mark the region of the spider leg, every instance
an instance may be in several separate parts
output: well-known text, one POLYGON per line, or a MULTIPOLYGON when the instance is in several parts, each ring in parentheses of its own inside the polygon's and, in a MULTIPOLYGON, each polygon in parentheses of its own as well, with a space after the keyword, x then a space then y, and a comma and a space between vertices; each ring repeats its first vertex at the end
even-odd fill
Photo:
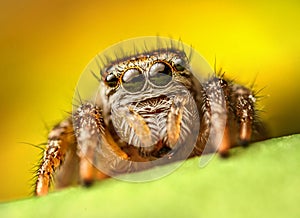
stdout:
POLYGON ((228 81, 221 77, 213 77, 203 84, 202 103, 201 111, 202 117, 200 128, 200 134, 197 145, 194 151, 199 153, 210 153, 216 151, 222 156, 227 156, 230 148, 239 145, 246 145, 255 139, 254 133, 258 131, 260 122, 257 118, 255 105, 256 99, 251 89, 245 87, 228 81))
POLYGON ((72 146, 75 147, 76 141, 73 131, 72 123, 70 118, 63 121, 54 127, 48 136, 48 140, 47 144, 38 172, 37 179, 35 187, 35 194, 39 196, 47 194, 49 190, 50 184, 54 174, 58 168, 64 161, 66 155, 72 146))
MULTIPOLYGON (((126 159, 128 155, 119 148, 113 141, 109 133, 105 128, 104 121, 102 115, 102 111, 96 106, 90 103, 85 103, 79 107, 73 116, 74 127, 78 145, 78 154, 80 159, 79 166, 79 174, 81 181, 84 185, 89 185, 96 179, 102 179, 109 176, 105 173, 100 171, 97 167, 100 163, 99 162, 107 161, 108 163, 109 158, 113 158, 111 154, 117 155, 119 157, 126 159), (103 158, 99 160, 99 153, 103 158)), ((104 165, 107 163, 103 163, 104 165)))
POLYGON ((200 113, 201 117, 200 124, 200 131, 198 139, 192 155, 192 156, 216 152, 223 156, 226 156, 231 145, 231 141, 229 124, 228 119, 228 114, 230 110, 228 103, 228 97, 229 87, 227 82, 224 79, 214 76, 211 78, 202 85, 202 91, 200 107, 200 113))
POLYGON ((256 112, 255 107, 255 103, 256 99, 253 94, 251 90, 245 87, 240 85, 234 84, 231 89, 232 91, 231 95, 232 101, 232 110, 234 114, 235 119, 234 122, 236 122, 238 131, 237 136, 237 143, 243 145, 247 145, 252 138, 253 134, 253 127, 255 122, 256 112))
POLYGON ((70 143, 63 161, 59 167, 56 171, 54 177, 54 183, 55 189, 60 189, 69 186, 73 185, 77 185, 79 182, 79 167, 78 162, 79 164, 79 158, 77 154, 77 143, 75 142, 71 144, 70 143))

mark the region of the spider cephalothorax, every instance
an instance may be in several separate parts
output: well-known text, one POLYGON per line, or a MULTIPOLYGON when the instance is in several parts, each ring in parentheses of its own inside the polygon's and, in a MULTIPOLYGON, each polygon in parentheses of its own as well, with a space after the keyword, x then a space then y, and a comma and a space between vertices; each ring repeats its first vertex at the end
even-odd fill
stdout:
POLYGON ((115 139, 123 142, 123 149, 133 146, 139 150, 140 158, 145 158, 146 156, 151 159, 160 157, 174 148, 176 144, 183 144, 188 136, 197 128, 196 122, 190 122, 193 120, 199 120, 197 108, 196 104, 192 95, 195 91, 195 87, 192 86, 193 82, 193 76, 190 71, 187 58, 183 52, 175 51, 154 51, 134 58, 130 57, 124 61, 115 63, 107 68, 103 76, 102 86, 105 87, 101 97, 103 104, 106 105, 107 115, 105 125, 116 131, 115 139))
MULTIPOLYGON (((258 129, 262 127, 257 117, 256 100, 255 95, 252 90, 237 84, 212 71, 206 72, 191 63, 191 59, 181 43, 175 46, 175 41, 170 39, 161 39, 152 49, 148 49, 136 51, 136 40, 130 41, 135 49, 128 51, 128 44, 122 48, 123 55, 111 59, 104 55, 103 67, 99 63, 97 70, 92 72, 98 81, 98 88, 94 100, 88 100, 80 104, 69 118, 59 124, 50 132, 47 146, 38 173, 35 191, 37 195, 47 194, 51 178, 55 173, 56 177, 56 186, 60 187, 69 185, 72 181, 77 180, 85 184, 89 184, 96 179, 142 170, 154 166, 168 163, 209 152, 218 152, 223 155, 227 155, 229 148, 239 144, 245 144, 250 141, 258 139, 258 129)), ((204 67, 204 58, 194 61, 204 67)), ((120 47, 112 47, 113 53, 120 47)), ((101 61, 101 54, 96 59, 101 61)))

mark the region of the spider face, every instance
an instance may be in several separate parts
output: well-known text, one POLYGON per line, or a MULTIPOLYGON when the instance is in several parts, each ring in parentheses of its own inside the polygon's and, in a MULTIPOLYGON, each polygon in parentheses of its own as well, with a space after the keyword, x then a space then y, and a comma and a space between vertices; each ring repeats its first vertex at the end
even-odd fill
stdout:
POLYGON ((114 129, 119 138, 115 140, 123 142, 123 147, 133 147, 138 150, 141 157, 149 159, 154 159, 159 158, 165 155, 175 148, 185 143, 188 135, 195 131, 198 125, 193 124, 192 120, 199 120, 197 106, 190 92, 193 78, 191 73, 186 55, 182 52, 173 50, 175 51, 155 51, 115 63, 108 67, 103 74, 103 86, 106 90, 103 98, 109 107, 110 114, 106 124, 111 125, 110 129, 114 129))

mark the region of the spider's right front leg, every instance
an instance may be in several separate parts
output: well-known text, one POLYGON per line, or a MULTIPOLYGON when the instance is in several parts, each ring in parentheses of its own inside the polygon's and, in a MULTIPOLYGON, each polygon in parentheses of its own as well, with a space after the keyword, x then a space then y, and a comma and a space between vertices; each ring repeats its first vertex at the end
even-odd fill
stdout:
MULTIPOLYGON (((75 145, 76 138, 75 140, 71 118, 68 118, 57 125, 52 129, 48 136, 48 140, 47 145, 45 149, 41 163, 37 173, 37 180, 35 186, 35 194, 38 196, 45 195, 48 193, 51 181, 54 175, 57 171, 59 167, 60 167, 64 164, 76 161, 75 155, 71 155, 76 148, 75 145)), ((73 178, 72 173, 65 180, 64 178, 66 184, 69 184, 73 178)))
POLYGON ((108 162, 109 158, 113 158, 113 154, 121 158, 126 159, 128 158, 126 153, 121 150, 114 142, 105 126, 104 122, 100 108, 90 103, 85 103, 79 107, 73 115, 74 129, 77 140, 78 145, 77 149, 80 161, 79 164, 79 175, 81 182, 85 185, 89 185, 96 179, 102 179, 109 176, 104 173, 100 171, 100 170, 97 166, 101 165, 105 165, 107 163, 99 163, 99 161, 108 162), (99 160, 98 156, 105 157, 103 158, 99 160))

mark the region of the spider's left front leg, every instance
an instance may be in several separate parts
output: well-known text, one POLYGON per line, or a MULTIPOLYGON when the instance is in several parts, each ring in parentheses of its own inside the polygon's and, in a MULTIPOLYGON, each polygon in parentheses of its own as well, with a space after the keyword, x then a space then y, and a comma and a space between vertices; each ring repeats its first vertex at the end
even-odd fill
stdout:
POLYGON ((226 81, 223 77, 213 77, 203 85, 203 93, 202 98, 203 98, 201 127, 198 142, 195 148, 194 152, 197 156, 203 151, 206 153, 217 151, 220 155, 226 157, 229 153, 229 149, 240 144, 244 145, 253 140, 253 134, 254 124, 257 123, 256 119, 255 98, 252 90, 240 85, 234 84, 230 81, 226 81))
POLYGON ((112 139, 107 129, 106 129, 100 108, 90 103, 85 103, 79 107, 73 115, 74 128, 76 137, 77 138, 78 148, 77 148, 80 161, 79 164, 79 176, 82 184, 89 186, 95 179, 101 180, 109 176, 101 170, 96 166, 108 164, 106 163, 98 163, 99 161, 107 162, 114 157, 113 154, 123 159, 127 159, 128 157, 126 153, 122 151, 120 147, 117 146, 112 139), (100 160, 98 158, 99 156, 104 157, 100 160))
POLYGON ((251 89, 245 87, 240 85, 227 83, 228 85, 224 91, 225 98, 226 102, 227 114, 227 119, 225 128, 223 138, 218 150, 219 154, 226 157, 229 153, 229 149, 235 146, 240 145, 247 145, 251 141, 253 141, 253 130, 255 130, 255 123, 257 123, 257 118, 255 105, 256 99, 251 89))

